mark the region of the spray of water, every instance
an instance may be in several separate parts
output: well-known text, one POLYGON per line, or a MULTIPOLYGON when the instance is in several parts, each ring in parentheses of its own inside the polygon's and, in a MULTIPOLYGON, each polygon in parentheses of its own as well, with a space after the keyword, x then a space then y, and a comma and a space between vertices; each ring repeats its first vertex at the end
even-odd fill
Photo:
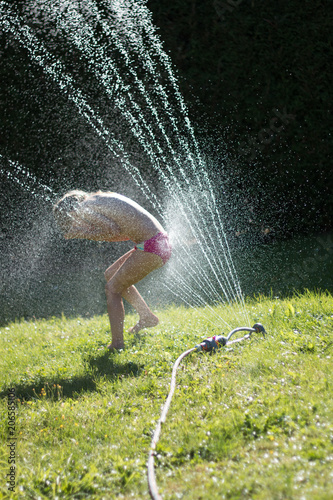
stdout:
POLYGON ((4 30, 11 33, 29 53, 32 62, 38 65, 59 87, 75 105, 79 112, 103 140, 112 154, 120 160, 124 170, 128 173, 167 227, 172 236, 175 258, 169 267, 164 286, 174 295, 190 306, 206 306, 207 314, 216 322, 225 323, 212 307, 213 304, 233 301, 239 305, 239 311, 248 322, 248 317, 244 301, 214 193, 214 188, 207 173, 188 115, 187 109, 179 90, 170 60, 166 54, 151 22, 151 15, 143 2, 126 0, 94 2, 89 0, 85 2, 57 0, 51 1, 35 0, 28 8, 35 13, 42 13, 54 22, 54 33, 66 37, 80 54, 89 70, 102 87, 108 99, 127 125, 161 181, 166 202, 162 203, 143 178, 139 168, 130 161, 124 144, 115 136, 103 117, 94 109, 74 78, 67 70, 65 64, 52 54, 20 17, 14 13, 6 2, 0 2, 1 25, 4 30), (162 74, 166 82, 162 86, 162 74))
POLYGON ((31 195, 41 197, 47 201, 53 202, 56 198, 56 194, 51 188, 44 184, 39 181, 34 174, 33 174, 25 167, 16 162, 4 157, 0 153, 0 174, 4 177, 17 184, 23 189, 29 192, 31 195))

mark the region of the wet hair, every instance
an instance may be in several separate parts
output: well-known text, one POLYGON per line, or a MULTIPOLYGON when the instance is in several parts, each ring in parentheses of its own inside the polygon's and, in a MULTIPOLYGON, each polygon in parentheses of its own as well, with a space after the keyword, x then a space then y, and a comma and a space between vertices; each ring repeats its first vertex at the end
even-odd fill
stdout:
POLYGON ((72 220, 69 212, 78 211, 80 203, 84 201, 90 194, 83 191, 77 190, 72 190, 64 195, 53 207, 53 213, 55 220, 61 231, 66 232, 69 230, 72 224, 72 220))

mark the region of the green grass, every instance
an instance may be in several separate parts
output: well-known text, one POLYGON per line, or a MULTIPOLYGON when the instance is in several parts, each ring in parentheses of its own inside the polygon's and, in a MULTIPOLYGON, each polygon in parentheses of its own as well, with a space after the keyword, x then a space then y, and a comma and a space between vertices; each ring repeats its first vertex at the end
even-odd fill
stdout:
MULTIPOLYGON (((176 390, 157 450, 156 467, 157 483, 164 499, 331 499, 333 478, 333 400, 332 396, 333 366, 333 298, 328 293, 308 293, 288 299, 258 297, 247 302, 251 325, 259 320, 268 331, 268 337, 253 336, 251 340, 233 346, 232 350, 223 349, 212 356, 194 353, 185 359, 179 369, 176 390)), ((148 499, 146 464, 152 434, 168 393, 172 366, 179 354, 220 330, 211 320, 212 311, 171 307, 159 312, 160 325, 137 335, 126 335, 126 350, 111 355, 105 350, 110 337, 107 317, 18 321, 0 329, 1 357, 0 361, 1 399, 1 492, 4 498, 9 494, 4 477, 9 472, 8 453, 7 395, 10 388, 15 388, 18 406, 16 414, 16 491, 11 498, 92 498, 148 499)), ((243 320, 236 321, 233 308, 220 306, 215 310, 234 327, 242 326, 243 320)), ((128 315, 125 327, 131 326, 137 318, 128 315)))

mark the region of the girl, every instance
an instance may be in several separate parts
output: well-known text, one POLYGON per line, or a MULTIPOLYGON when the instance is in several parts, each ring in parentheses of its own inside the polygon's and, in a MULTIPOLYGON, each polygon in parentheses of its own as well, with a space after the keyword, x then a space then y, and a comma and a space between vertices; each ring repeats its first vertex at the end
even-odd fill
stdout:
POLYGON ((122 298, 124 298, 135 308, 139 315, 139 322, 129 331, 135 333, 144 328, 156 326, 159 320, 151 311, 137 290, 134 285, 152 271, 164 265, 169 259, 171 255, 171 248, 168 236, 159 222, 149 213, 135 202, 128 198, 119 194, 108 192, 87 193, 76 190, 67 193, 54 205, 53 212, 57 223, 66 239, 79 238, 84 238, 92 240, 113 242, 130 240, 137 244, 134 248, 121 257, 105 271, 106 285, 107 309, 111 327, 112 343, 107 347, 111 350, 124 348, 123 330, 124 320, 124 310, 122 298))

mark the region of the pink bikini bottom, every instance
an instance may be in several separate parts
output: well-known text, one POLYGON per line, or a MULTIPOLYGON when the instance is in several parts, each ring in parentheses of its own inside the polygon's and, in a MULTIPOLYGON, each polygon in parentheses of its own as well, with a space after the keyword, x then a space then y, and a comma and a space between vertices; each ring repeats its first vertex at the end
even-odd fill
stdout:
POLYGON ((164 264, 168 261, 171 255, 171 247, 167 233, 161 232, 147 240, 142 243, 135 246, 135 249, 145 251, 143 252, 153 253, 161 257, 164 264))

